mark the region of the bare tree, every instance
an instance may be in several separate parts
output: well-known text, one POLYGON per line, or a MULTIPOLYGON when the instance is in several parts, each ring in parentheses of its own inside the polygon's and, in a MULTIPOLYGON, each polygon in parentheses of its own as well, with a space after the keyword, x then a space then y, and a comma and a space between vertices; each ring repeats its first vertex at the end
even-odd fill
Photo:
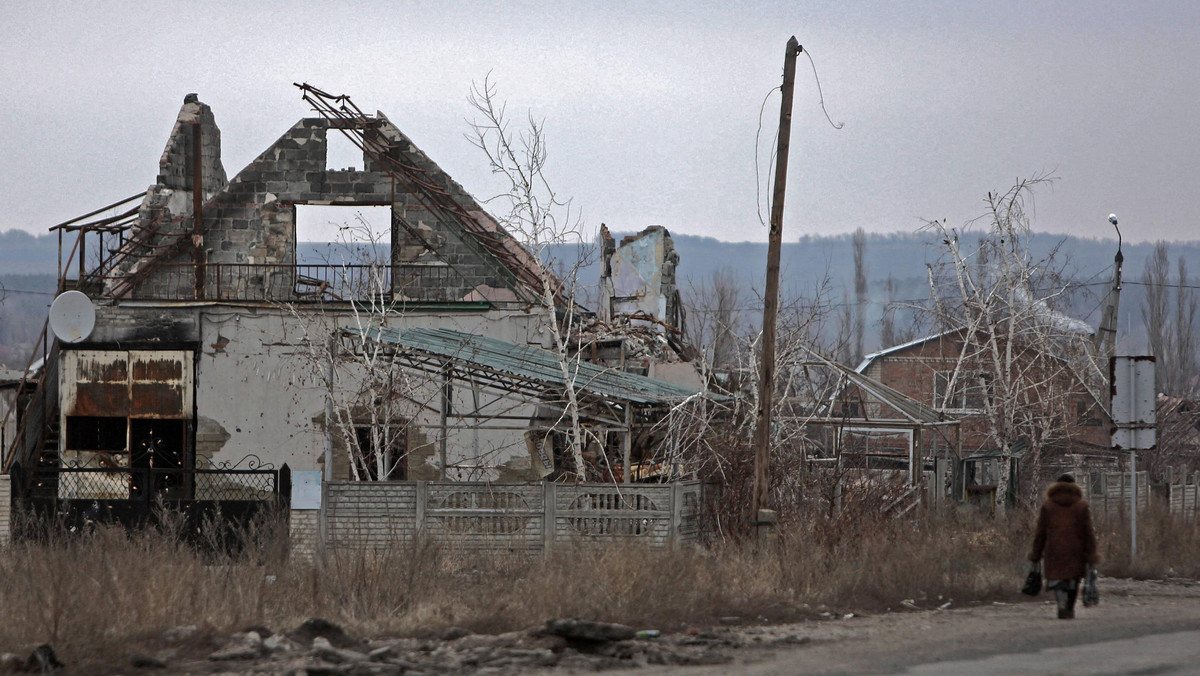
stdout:
POLYGON ((1150 352, 1163 362, 1156 371, 1158 383, 1157 390, 1165 392, 1169 390, 1164 383, 1167 377, 1165 359, 1168 352, 1168 345, 1173 337, 1169 324, 1170 306, 1169 292, 1170 278, 1169 249, 1166 242, 1158 241, 1151 255, 1147 259, 1142 275, 1146 296, 1141 312, 1143 322, 1146 329, 1150 352))
POLYGON ((327 400, 325 426, 347 459, 352 480, 392 480, 401 478, 411 450, 407 443, 408 429, 422 409, 429 409, 438 390, 431 380, 395 365, 395 353, 372 335, 398 319, 404 293, 394 293, 386 233, 379 231, 358 212, 351 220, 338 224, 339 243, 323 255, 334 276, 316 291, 323 299, 339 301, 336 309, 324 303, 302 307, 293 303, 285 306, 300 334, 301 356, 327 400))
POLYGON ((867 304, 868 283, 865 264, 866 242, 866 236, 864 230, 860 227, 853 233, 852 242, 855 282, 855 311, 853 336, 854 344, 853 353, 848 365, 852 366, 861 361, 865 351, 865 319, 867 304))
POLYGON ((1175 337, 1170 373, 1177 379, 1173 389, 1181 396, 1193 396, 1197 389, 1197 345, 1196 330, 1197 316, 1200 311, 1200 301, 1188 282, 1187 266, 1184 257, 1180 255, 1177 266, 1176 310, 1174 319, 1175 337))
POLYGON ((909 342, 917 336, 917 325, 912 320, 903 324, 898 323, 897 313, 910 307, 897 299, 897 284, 893 276, 889 274, 885 286, 887 299, 884 305, 880 323, 880 339, 881 347, 890 347, 909 342))
POLYGON ((536 266, 541 288, 535 289, 565 384, 565 403, 563 415, 568 422, 567 443, 578 477, 584 477, 584 436, 575 384, 579 355, 570 353, 571 334, 578 328, 574 304, 575 277, 580 267, 579 262, 571 268, 565 281, 554 275, 553 246, 563 244, 582 245, 579 215, 569 200, 562 197, 551 185, 546 176, 547 148, 544 124, 529 114, 524 129, 514 133, 506 116, 505 104, 497 99, 496 85, 487 77, 483 82, 474 84, 468 100, 479 117, 471 123, 472 132, 467 138, 487 156, 492 172, 504 179, 503 191, 485 202, 502 202, 507 210, 499 218, 501 224, 529 250, 536 266))
POLYGON ((738 360, 738 342, 745 328, 740 320, 743 300, 743 293, 731 268, 723 267, 713 272, 710 277, 698 286, 692 285, 685 301, 688 320, 688 333, 695 346, 713 368, 727 368, 736 365, 738 360))
POLYGON ((939 220, 926 225, 943 239, 943 255, 938 265, 930 267, 932 311, 943 330, 958 330, 961 340, 951 369, 939 375, 940 407, 975 409, 989 444, 1000 456, 998 504, 1004 506, 1010 474, 1009 459, 1022 448, 1025 465, 1037 471, 1044 451, 1067 442, 1078 432, 1076 406, 1084 395, 1098 402, 1102 373, 1090 348, 1091 327, 1062 313, 1071 287, 1063 274, 1064 261, 1056 249, 1038 259, 1027 248, 1030 226, 1026 206, 1034 188, 1051 180, 1042 176, 1020 181, 1004 193, 989 193, 983 221, 987 230, 975 249, 962 246, 958 232, 939 220))
POLYGON ((1188 282, 1188 273, 1185 259, 1181 256, 1177 262, 1175 279, 1172 280, 1168 243, 1160 241, 1156 244, 1153 252, 1148 258, 1141 278, 1146 290, 1146 298, 1141 312, 1151 352, 1157 359, 1156 379, 1158 391, 1170 395, 1187 397, 1194 396, 1197 390, 1197 341, 1195 337, 1197 317, 1200 312, 1200 301, 1188 282))

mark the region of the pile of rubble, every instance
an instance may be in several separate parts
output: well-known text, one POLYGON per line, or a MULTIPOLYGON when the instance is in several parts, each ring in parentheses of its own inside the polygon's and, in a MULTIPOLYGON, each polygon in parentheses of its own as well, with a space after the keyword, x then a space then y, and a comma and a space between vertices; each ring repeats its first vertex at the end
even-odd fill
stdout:
POLYGON ((671 363, 689 360, 694 357, 693 351, 683 338, 679 330, 644 312, 630 315, 620 315, 609 322, 593 319, 573 333, 571 338, 575 348, 588 361, 603 363, 621 360, 640 360, 648 362, 671 363))
MULTIPOLYGON (((733 633, 699 632, 661 637, 657 631, 639 631, 624 625, 569 619, 549 619, 543 627, 495 635, 483 635, 456 628, 448 629, 435 639, 383 639, 368 641, 349 636, 340 626, 321 619, 310 619, 294 630, 280 634, 261 627, 218 638, 205 636, 197 627, 179 627, 162 634, 163 648, 150 654, 127 654, 126 665, 141 671, 167 670, 172 674, 271 673, 305 676, 344 674, 353 676, 445 674, 515 674, 554 667, 569 671, 587 671, 655 665, 724 664, 734 659, 730 651, 742 647, 742 639, 733 633)), ((44 673, 62 668, 50 646, 41 646, 27 661, 11 655, 0 671, 44 673)))

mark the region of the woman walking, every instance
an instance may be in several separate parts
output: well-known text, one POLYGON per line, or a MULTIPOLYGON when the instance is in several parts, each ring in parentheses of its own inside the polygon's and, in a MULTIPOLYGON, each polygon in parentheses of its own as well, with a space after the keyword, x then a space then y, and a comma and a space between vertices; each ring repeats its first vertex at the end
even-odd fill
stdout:
POLYGON ((1070 474, 1064 474, 1048 487, 1046 499, 1040 509, 1034 541, 1028 559, 1034 563, 1044 559, 1043 572, 1048 588, 1056 592, 1058 619, 1072 619, 1081 579, 1085 576, 1088 567, 1096 562, 1096 542, 1088 505, 1079 486, 1070 474))

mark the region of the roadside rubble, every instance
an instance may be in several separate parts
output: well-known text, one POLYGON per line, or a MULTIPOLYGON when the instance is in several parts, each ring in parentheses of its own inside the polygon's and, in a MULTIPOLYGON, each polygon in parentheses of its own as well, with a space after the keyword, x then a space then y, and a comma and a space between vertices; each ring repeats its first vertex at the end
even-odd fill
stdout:
MULTIPOLYGON (((218 674, 286 674, 290 676, 346 675, 350 676, 472 674, 499 676, 540 671, 575 672, 636 668, 652 665, 711 665, 732 663, 740 649, 796 646, 808 643, 809 637, 764 634, 754 627, 718 627, 710 630, 690 629, 677 634, 661 634, 656 630, 578 619, 549 619, 544 626, 494 635, 476 634, 458 627, 447 628, 434 638, 395 638, 366 640, 350 636, 337 624, 313 617, 291 631, 275 632, 261 626, 226 635, 212 635, 190 625, 163 631, 152 649, 124 655, 124 663, 105 667, 113 673, 218 674)), ((27 659, 4 653, 0 673, 48 673, 61 668, 50 645, 41 646, 27 659)))
MULTIPOLYGON (((652 665, 691 665, 727 663, 733 659, 729 651, 742 643, 731 633, 707 632, 661 636, 654 630, 639 630, 623 625, 575 619, 549 619, 543 627, 494 635, 475 634, 460 628, 446 629, 438 638, 361 640, 350 636, 333 623, 315 617, 287 633, 275 633, 259 628, 224 636, 205 659, 164 659, 167 654, 133 656, 129 665, 141 670, 166 668, 171 673, 272 673, 306 676, 341 674, 352 676, 446 674, 514 674, 555 667, 567 670, 591 671, 652 665)), ((165 640, 177 642, 180 635, 190 636, 195 632, 186 627, 164 633, 165 640)))

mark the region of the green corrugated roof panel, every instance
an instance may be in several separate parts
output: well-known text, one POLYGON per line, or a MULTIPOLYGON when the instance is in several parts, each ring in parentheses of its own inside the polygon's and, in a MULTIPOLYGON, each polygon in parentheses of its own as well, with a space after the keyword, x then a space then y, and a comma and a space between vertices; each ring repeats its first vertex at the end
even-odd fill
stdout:
MULTIPOLYGON (((554 352, 540 348, 447 329, 405 328, 371 328, 364 332, 354 328, 343 328, 344 333, 360 335, 408 350, 454 359, 498 372, 561 386, 565 384, 559 360, 554 352)), ((572 362, 570 367, 576 375, 574 387, 608 398, 640 404, 658 404, 681 400, 699 393, 696 389, 585 362, 572 362)))

